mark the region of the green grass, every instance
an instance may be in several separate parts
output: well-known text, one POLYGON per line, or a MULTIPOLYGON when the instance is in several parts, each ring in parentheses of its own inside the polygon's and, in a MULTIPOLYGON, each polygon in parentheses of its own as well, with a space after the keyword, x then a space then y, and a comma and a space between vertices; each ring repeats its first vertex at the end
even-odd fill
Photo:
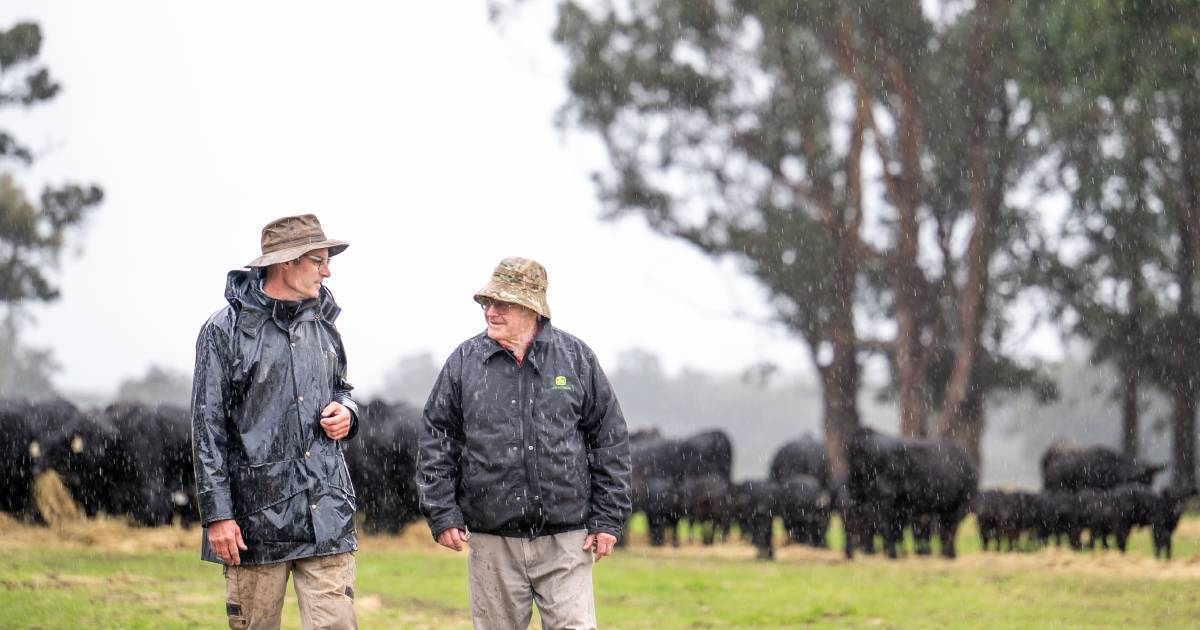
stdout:
MULTIPOLYGON (((1200 619, 1200 535, 1200 518, 1188 518, 1176 539, 1176 560, 1170 563, 1152 561, 1147 532, 1136 533, 1128 557, 1110 553, 1077 554, 1053 551, 1019 554, 981 554, 969 521, 959 535, 960 561, 913 558, 893 562, 878 558, 842 562, 835 553, 785 548, 775 563, 756 562, 748 545, 736 543, 705 550, 694 544, 679 550, 650 550, 638 543, 599 564, 594 570, 600 623, 603 628, 769 628, 777 627, 854 628, 1174 628, 1195 627, 1200 619)), ((53 547, 0 547, 0 628, 223 628, 223 581, 219 567, 199 561, 194 550, 161 552, 104 552, 53 547)), ((362 628, 468 628, 465 555, 414 545, 374 544, 368 540, 358 555, 358 616, 362 628)), ((300 627, 293 597, 288 596, 283 627, 300 627)))

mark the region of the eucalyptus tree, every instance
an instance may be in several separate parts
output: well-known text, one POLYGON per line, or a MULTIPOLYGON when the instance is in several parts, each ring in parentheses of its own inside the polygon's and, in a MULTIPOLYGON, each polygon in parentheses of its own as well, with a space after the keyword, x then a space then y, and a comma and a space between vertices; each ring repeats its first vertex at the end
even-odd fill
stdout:
POLYGON ((1032 375, 1001 353, 1008 324, 1003 311, 1024 285, 1016 269, 1029 257, 1029 210, 1009 207, 1007 195, 1036 155, 1029 101, 1012 89, 1013 53, 1006 0, 984 0, 970 7, 954 2, 948 18, 930 17, 918 1, 644 0, 585 2, 563 0, 554 36, 570 59, 564 124, 597 133, 607 148, 611 168, 595 176, 607 217, 638 215, 660 233, 685 240, 713 256, 732 256, 767 289, 778 318, 807 343, 823 388, 826 433, 836 469, 846 431, 859 421, 855 402, 864 352, 881 352, 890 358, 902 434, 925 435, 936 412, 935 433, 962 441, 977 457, 983 426, 983 397, 992 388, 1029 385, 1032 375))
POLYGON ((1062 303, 1077 313, 1080 332, 1095 342, 1097 359, 1113 358, 1125 374, 1125 448, 1135 448, 1137 384, 1144 379, 1165 390, 1172 402, 1172 434, 1175 482, 1190 485, 1196 484, 1196 418, 1200 387, 1200 254, 1200 74, 1200 6, 1188 1, 1086 0, 1025 0, 1022 13, 1032 34, 1029 67, 1038 70, 1028 83, 1046 104, 1052 139, 1072 202, 1068 236, 1082 254, 1058 263, 1074 273, 1057 274, 1062 303))
MULTIPOLYGON (((44 374, 52 363, 46 352, 23 349, 18 342, 21 307, 32 302, 47 302, 57 299, 60 294, 50 271, 57 263, 68 234, 79 229, 88 213, 101 201, 103 194, 98 186, 69 184, 44 187, 37 199, 30 199, 13 176, 18 170, 30 168, 35 159, 35 152, 9 131, 0 128, 0 302, 4 307, 4 325, 0 335, 0 395, 21 386, 26 394, 31 381, 45 381, 44 374)), ((0 32, 0 108, 29 108, 48 102, 58 95, 61 87, 38 61, 43 35, 38 24, 22 22, 0 32)))

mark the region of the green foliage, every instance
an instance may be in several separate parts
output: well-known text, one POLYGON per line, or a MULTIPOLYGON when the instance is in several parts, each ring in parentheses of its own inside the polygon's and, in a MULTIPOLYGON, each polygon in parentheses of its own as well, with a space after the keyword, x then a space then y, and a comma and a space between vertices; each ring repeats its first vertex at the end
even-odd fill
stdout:
POLYGON ((1196 295, 1197 226, 1196 189, 1200 184, 1191 161, 1200 154, 1200 126, 1193 120, 1200 111, 1200 89, 1193 72, 1200 55, 1200 6, 1192 2, 1123 0, 1112 2, 1029 0, 1024 3, 1025 27, 1030 33, 1025 82, 1041 102, 1060 185, 1071 195, 1070 213, 1057 240, 1064 244, 1058 256, 1048 255, 1040 262, 1060 314, 1069 314, 1076 333, 1092 342, 1094 362, 1112 361, 1167 389, 1198 377, 1193 356, 1198 348, 1196 310, 1187 297, 1196 295))

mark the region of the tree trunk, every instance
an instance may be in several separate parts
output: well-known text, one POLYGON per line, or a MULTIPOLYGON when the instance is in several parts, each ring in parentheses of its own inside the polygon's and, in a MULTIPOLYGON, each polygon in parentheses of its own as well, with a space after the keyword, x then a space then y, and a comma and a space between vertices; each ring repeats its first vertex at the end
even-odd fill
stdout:
POLYGON ((990 63, 990 39, 993 3, 981 0, 976 7, 975 44, 970 53, 967 98, 971 121, 971 131, 967 170, 970 208, 973 224, 966 254, 966 276, 959 292, 960 331, 953 368, 947 386, 937 435, 959 441, 980 465, 983 425, 983 394, 978 372, 983 360, 982 331, 986 319, 989 284, 988 266, 991 256, 992 242, 991 233, 999 199, 993 193, 989 181, 987 113, 992 104, 987 79, 990 63))
POLYGON ((1136 366, 1132 365, 1133 361, 1128 359, 1122 362, 1121 368, 1123 373, 1122 402, 1122 452, 1127 456, 1133 458, 1137 457, 1139 449, 1139 411, 1138 407, 1139 395, 1139 379, 1136 366))
POLYGON ((857 359, 857 339, 853 316, 853 304, 856 280, 857 259, 854 247, 855 235, 848 232, 856 224, 836 223, 831 232, 835 255, 832 262, 831 279, 838 299, 833 303, 834 314, 828 328, 833 346, 832 359, 827 366, 818 366, 822 380, 826 447, 830 460, 832 478, 836 480, 848 479, 847 438, 858 425, 857 396, 859 388, 859 367, 857 359))
POLYGON ((859 423, 859 415, 857 409, 857 396, 859 384, 859 368, 853 352, 846 353, 844 348, 840 352, 835 343, 834 357, 830 365, 821 368, 821 375, 824 412, 824 430, 826 438, 826 449, 829 456, 832 479, 839 481, 846 481, 849 471, 847 453, 848 438, 859 423))
POLYGON ((1196 388, 1193 384, 1181 383, 1172 391, 1173 457, 1173 483, 1181 487, 1192 488, 1196 487, 1196 425, 1197 403, 1196 388))
POLYGON ((1177 262, 1180 294, 1178 309, 1178 337, 1175 341, 1176 360, 1172 362, 1174 371, 1172 392, 1173 412, 1173 430, 1174 482, 1190 488, 1196 487, 1196 419, 1198 390, 1200 386, 1200 371, 1196 359, 1200 343, 1195 334, 1197 330, 1196 279, 1200 269, 1200 169, 1196 161, 1200 156, 1200 131, 1194 117, 1200 114, 1196 93, 1184 94, 1181 121, 1181 160, 1183 172, 1183 206, 1179 209, 1177 224, 1180 240, 1180 254, 1177 262))

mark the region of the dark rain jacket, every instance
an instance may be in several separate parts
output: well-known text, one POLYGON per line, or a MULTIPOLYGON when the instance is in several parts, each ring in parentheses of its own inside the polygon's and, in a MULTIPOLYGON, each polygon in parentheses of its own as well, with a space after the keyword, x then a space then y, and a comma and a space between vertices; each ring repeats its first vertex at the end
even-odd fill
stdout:
POLYGON ((230 304, 213 315, 202 327, 197 343, 192 406, 193 451, 198 500, 205 529, 201 558, 219 563, 209 544, 206 525, 217 520, 235 518, 248 549, 240 553, 242 564, 263 564, 355 550, 355 496, 340 443, 328 438, 319 424, 321 410, 332 400, 349 407, 353 421, 348 439, 358 432, 358 413, 346 377, 346 356, 334 323, 340 311, 328 289, 322 287, 318 298, 297 302, 277 301, 263 294, 257 271, 230 271, 225 296, 230 304))
POLYGON ((520 366, 511 353, 483 333, 463 343, 448 357, 425 407, 417 474, 422 507, 434 536, 452 527, 490 534, 529 538, 585 528, 592 533, 606 532, 618 537, 630 512, 630 462, 626 426, 617 398, 591 350, 577 338, 551 326, 547 320, 520 366))

